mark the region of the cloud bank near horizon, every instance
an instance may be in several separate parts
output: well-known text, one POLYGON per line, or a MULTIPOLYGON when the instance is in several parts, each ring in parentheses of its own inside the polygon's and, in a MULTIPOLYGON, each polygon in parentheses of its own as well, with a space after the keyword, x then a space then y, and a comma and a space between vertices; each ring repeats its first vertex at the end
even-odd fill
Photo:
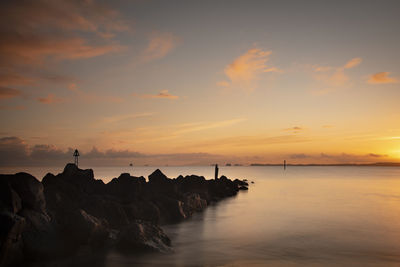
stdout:
MULTIPOLYGON (((386 162, 390 159, 387 155, 372 153, 359 155, 346 153, 334 154, 321 153, 315 155, 302 153, 283 155, 255 156, 234 156, 205 153, 179 153, 149 154, 128 150, 118 150, 112 149, 100 150, 94 147, 88 151, 80 151, 81 161, 85 166, 127 166, 132 162, 136 165, 173 165, 208 165, 217 163, 222 164, 230 163, 235 164, 268 163, 278 163, 286 159, 291 163, 302 163, 306 164, 311 163, 331 164, 344 163, 363 163, 386 162)), ((69 148, 65 150, 60 149, 53 145, 43 144, 29 145, 23 139, 14 136, 0 138, 0 167, 37 166, 51 166, 62 165, 73 161, 73 156, 74 148, 69 148)))

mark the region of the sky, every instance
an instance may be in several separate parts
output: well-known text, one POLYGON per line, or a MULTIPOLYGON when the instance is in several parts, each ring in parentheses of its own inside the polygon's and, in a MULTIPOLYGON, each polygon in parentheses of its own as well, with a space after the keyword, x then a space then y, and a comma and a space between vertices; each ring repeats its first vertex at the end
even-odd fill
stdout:
POLYGON ((400 1, 144 1, 49 0, 19 1, 3 0, 0 5, 0 166, 53 165, 72 160, 73 149, 80 149, 81 161, 93 165, 126 165, 132 162, 136 165, 189 165, 271 163, 318 163, 322 164, 347 163, 400 162, 400 1))

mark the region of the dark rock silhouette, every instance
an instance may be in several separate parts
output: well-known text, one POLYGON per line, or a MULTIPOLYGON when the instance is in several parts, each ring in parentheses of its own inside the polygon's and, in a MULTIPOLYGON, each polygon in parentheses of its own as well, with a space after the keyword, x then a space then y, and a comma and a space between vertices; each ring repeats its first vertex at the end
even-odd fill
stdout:
POLYGON ((13 175, 0 175, 0 266, 67 256, 84 249, 109 249, 114 248, 127 253, 135 253, 145 251, 171 252, 171 242, 159 225, 181 221, 189 217, 195 212, 203 211, 210 203, 236 194, 240 190, 247 190, 248 183, 237 179, 233 181, 223 176, 216 180, 207 180, 203 177, 194 175, 172 179, 168 178, 158 169, 149 176, 149 182, 143 177, 135 177, 125 172, 105 185, 102 180, 95 180, 92 169, 84 170, 80 169, 74 164, 67 164, 62 173, 55 175, 48 173, 41 182, 26 172, 13 175))

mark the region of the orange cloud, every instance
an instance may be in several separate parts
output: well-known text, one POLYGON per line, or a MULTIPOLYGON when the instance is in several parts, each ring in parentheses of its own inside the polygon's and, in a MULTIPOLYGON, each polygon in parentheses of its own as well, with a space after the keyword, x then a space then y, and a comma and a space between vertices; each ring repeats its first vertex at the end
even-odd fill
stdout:
MULTIPOLYGON (((237 58, 230 64, 226 67, 224 71, 225 75, 229 78, 232 84, 245 88, 243 89, 252 90, 256 87, 254 81, 258 78, 261 73, 270 72, 281 72, 278 68, 273 67, 269 67, 266 65, 272 52, 270 51, 264 51, 258 48, 254 48, 249 50, 245 53, 237 58)), ((221 86, 226 86, 226 83, 222 83, 221 86)))
POLYGON ((186 133, 199 131, 217 128, 231 126, 246 120, 247 119, 241 118, 235 118, 237 119, 233 119, 215 122, 199 122, 195 123, 183 124, 178 126, 179 129, 176 130, 173 135, 180 135, 186 133))
POLYGON ((17 105, 15 106, 0 106, 0 110, 25 110, 26 108, 26 106, 21 105, 17 105))
POLYGON ((57 97, 53 94, 48 94, 48 96, 43 98, 38 98, 37 101, 44 104, 52 104, 61 103, 65 101, 64 99, 57 97))
MULTIPOLYGON (((49 60, 70 60, 95 57, 110 53, 121 51, 124 47, 118 44, 115 40, 111 40, 116 33, 130 30, 129 24, 123 20, 117 11, 96 1, 75 1, 63 0, 57 1, 38 0, 34 1, 2 1, 0 9, 0 85, 6 86, 13 85, 31 85, 34 81, 44 79, 40 77, 26 77, 38 72, 49 60)), ((54 81, 60 78, 52 75, 48 81, 54 81)))
POLYGON ((1 87, 0 85, 0 99, 7 99, 19 96, 23 93, 20 90, 6 87, 1 87))
POLYGON ((179 97, 180 96, 173 95, 168 92, 168 90, 163 90, 156 94, 155 95, 149 94, 145 94, 140 96, 143 98, 151 98, 168 99, 178 99, 179 97))
POLYGON ((148 117, 154 115, 154 113, 136 113, 134 114, 127 114, 111 116, 102 118, 97 124, 107 124, 118 123, 124 121, 130 120, 138 118, 148 117))
POLYGON ((362 58, 353 58, 344 65, 343 68, 348 69, 358 66, 362 61, 362 58))
POLYGON ((349 85, 350 78, 345 72, 346 69, 350 69, 357 66, 362 63, 362 58, 353 58, 347 62, 342 66, 338 67, 324 66, 320 66, 316 65, 312 66, 313 74, 315 80, 321 84, 318 85, 324 88, 312 92, 317 95, 321 95, 329 93, 335 91, 337 88, 349 85))
POLYGON ((68 85, 68 89, 71 91, 75 92, 79 89, 78 88, 76 83, 72 83, 68 85))
POLYGON ((398 83, 399 81, 395 78, 388 77, 390 73, 391 72, 380 72, 370 75, 370 76, 368 80, 368 83, 373 84, 383 84, 394 83, 398 83))
POLYGON ((230 83, 226 81, 221 81, 217 82, 217 85, 221 87, 229 87, 230 85, 230 83))
POLYGON ((19 31, 42 29, 43 27, 50 28, 56 28, 60 30, 69 31, 75 30, 103 34, 130 30, 129 24, 121 18, 119 12, 97 1, 73 1, 63 0, 55 1, 37 0, 18 3, 11 1, 3 5, 2 20, 11 23, 13 28, 19 31))
POLYGON ((293 133, 297 133, 301 131, 305 130, 305 128, 299 126, 295 126, 293 127, 292 127, 284 129, 284 131, 292 131, 293 133))
POLYGON ((162 58, 164 57, 174 49, 180 42, 180 38, 179 38, 171 33, 165 33, 153 32, 150 37, 149 42, 146 48, 143 53, 143 59, 146 61, 150 61, 162 58))
POLYGON ((0 73, 0 86, 19 85, 28 85, 33 83, 34 79, 12 72, 7 72, 3 73, 0 73))
POLYGON ((94 57, 103 55, 108 53, 121 51, 124 47, 116 44, 104 45, 97 46, 89 45, 85 39, 77 37, 73 38, 40 37, 30 37, 8 36, 7 43, 2 45, 0 48, 0 57, 9 62, 20 64, 29 64, 38 65, 43 64, 46 59, 69 59, 69 60, 94 57))

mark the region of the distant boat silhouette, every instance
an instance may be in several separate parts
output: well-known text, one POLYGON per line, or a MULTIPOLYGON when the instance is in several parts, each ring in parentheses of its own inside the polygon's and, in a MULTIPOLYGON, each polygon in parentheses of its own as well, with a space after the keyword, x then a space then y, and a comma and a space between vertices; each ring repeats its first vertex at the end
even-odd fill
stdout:
POLYGON ((133 166, 132 162, 131 164, 130 162, 129 166, 133 166))

